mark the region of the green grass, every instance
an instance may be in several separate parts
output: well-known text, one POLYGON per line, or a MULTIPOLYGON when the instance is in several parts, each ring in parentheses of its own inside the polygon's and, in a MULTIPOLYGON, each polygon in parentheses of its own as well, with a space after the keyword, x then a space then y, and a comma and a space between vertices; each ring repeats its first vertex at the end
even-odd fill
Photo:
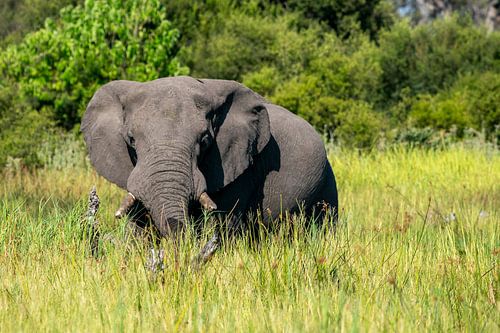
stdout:
MULTIPOLYGON (((296 331, 443 331, 498 332, 500 320, 500 276, 498 266, 500 251, 500 152, 492 150, 455 147, 443 151, 425 150, 396 150, 360 155, 355 152, 330 149, 330 158, 337 177, 341 206, 341 218, 337 233, 306 231, 299 226, 287 234, 284 228, 266 237, 256 246, 248 246, 248 240, 242 240, 218 253, 201 272, 191 273, 188 263, 201 244, 189 237, 181 244, 177 263, 169 254, 164 273, 153 276, 144 268, 147 246, 124 240, 124 221, 115 221, 112 216, 123 193, 88 169, 42 170, 35 173, 4 171, 0 185, 0 331, 83 331, 87 332, 130 331, 199 331, 208 332, 231 331, 287 332, 296 331), (103 242, 99 259, 90 256, 84 229, 87 193, 94 183, 102 200, 99 216, 103 233, 111 234, 118 242, 103 242)), ((164 242, 167 253, 172 253, 172 243, 164 242)), ((302 225, 302 218, 295 218, 291 223, 302 225)))

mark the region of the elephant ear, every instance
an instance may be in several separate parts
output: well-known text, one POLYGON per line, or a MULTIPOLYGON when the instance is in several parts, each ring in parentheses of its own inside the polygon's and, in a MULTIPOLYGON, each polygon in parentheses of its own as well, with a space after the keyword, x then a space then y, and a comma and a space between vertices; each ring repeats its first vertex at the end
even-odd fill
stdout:
POLYGON ((125 115, 123 106, 116 92, 125 89, 126 82, 115 81, 100 88, 94 95, 90 102, 82 119, 81 127, 88 150, 90 158, 92 164, 100 175, 126 190, 127 180, 134 167, 135 159, 135 151, 127 143, 128 136, 124 124, 125 115))
POLYGON ((263 150, 269 141, 271 135, 268 112, 265 106, 265 99, 251 90, 234 81, 210 80, 202 80, 210 91, 216 92, 215 108, 212 120, 215 141, 207 150, 200 164, 200 168, 206 179, 208 192, 214 192, 231 183, 247 169, 254 161, 254 157, 263 150))

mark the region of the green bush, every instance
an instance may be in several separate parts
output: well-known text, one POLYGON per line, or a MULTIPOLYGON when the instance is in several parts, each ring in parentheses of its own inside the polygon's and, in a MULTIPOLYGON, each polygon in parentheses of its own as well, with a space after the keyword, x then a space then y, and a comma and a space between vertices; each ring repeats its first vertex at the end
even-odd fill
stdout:
POLYGON ((457 81, 452 90, 463 95, 467 105, 467 111, 473 122, 473 127, 477 130, 484 131, 487 139, 500 143, 500 73, 490 72, 486 72, 481 74, 469 75, 464 77, 457 81))
POLYGON ((188 72, 187 67, 182 67, 176 57, 178 50, 178 33, 165 18, 165 12, 158 0, 111 0, 101 1, 87 0, 83 6, 71 7, 62 10, 59 21, 46 20, 44 28, 27 35, 19 44, 11 45, 0 52, 0 123, 3 155, 23 158, 28 166, 42 163, 36 152, 48 137, 50 132, 60 132, 55 127, 76 131, 79 127, 80 119, 90 98, 100 85, 116 79, 126 79, 144 81, 188 72))
POLYGON ((467 101, 464 95, 455 93, 449 96, 436 95, 438 96, 422 95, 413 105, 410 114, 410 123, 419 128, 430 127, 437 129, 449 130, 453 127, 457 127, 459 136, 462 134, 464 129, 468 127, 472 127, 472 120, 468 112, 467 105, 467 101))
POLYGON ((411 101, 408 123, 410 127, 424 128, 428 127, 437 130, 454 131, 459 138, 463 136, 465 130, 469 128, 479 132, 483 131, 486 138, 494 142, 500 140, 500 94, 500 74, 490 72, 468 75, 458 79, 450 89, 444 90, 433 96, 427 94, 418 96, 411 101))
POLYGON ((331 133, 342 145, 359 148, 369 148, 375 145, 383 129, 383 125, 382 116, 374 111, 370 105, 366 102, 352 99, 344 99, 338 98, 323 92, 320 86, 321 82, 314 76, 305 77, 300 81, 288 81, 277 94, 273 97, 273 101, 295 112, 300 116, 308 121, 320 130, 327 133, 331 133))
POLYGON ((30 110, 21 108, 8 113, 0 113, 0 150, 3 154, 0 154, 0 168, 4 167, 9 157, 23 160, 22 164, 28 166, 38 166, 42 165, 38 155, 38 151, 43 143, 52 137, 54 129, 52 121, 45 114, 30 110))
POLYGON ((331 109, 336 104, 324 99, 324 93, 322 89, 321 83, 319 78, 313 75, 302 75, 281 83, 276 92, 271 98, 273 102, 284 107, 300 116, 308 121, 316 127, 322 129, 330 130, 336 125, 335 112, 331 109))
POLYGON ((275 62, 277 34, 288 32, 291 17, 286 16, 275 20, 270 17, 260 16, 249 16, 242 12, 236 11, 226 17, 219 17, 220 25, 212 28, 216 30, 201 32, 194 43, 182 52, 182 58, 192 71, 194 76, 224 79, 241 80, 243 74, 258 70, 262 67, 275 62))
POLYGON ((14 42, 20 40, 24 34, 30 31, 38 29, 42 27, 46 18, 57 16, 61 8, 70 5, 75 5, 79 3, 83 3, 83 0, 2 0, 0 3, 0 17, 3 17, 0 21, 0 45, 14 42))
POLYGON ((381 98, 386 105, 399 101, 402 97, 402 91, 413 96, 427 93, 434 94, 442 89, 451 87, 457 78, 461 75, 499 69, 498 55, 500 51, 500 32, 495 32, 488 34, 485 28, 474 26, 471 20, 460 19, 457 15, 437 20, 430 23, 417 26, 413 28, 408 21, 401 21, 389 30, 381 34, 379 52, 382 71, 380 86, 381 98))
POLYGON ((36 155, 37 159, 42 166, 46 168, 60 170, 70 168, 84 168, 90 165, 89 160, 87 157, 87 150, 83 141, 80 136, 73 133, 66 133, 59 131, 54 133, 40 144, 36 155))
POLYGON ((256 71, 251 72, 244 74, 242 80, 245 85, 258 92, 264 96, 271 96, 274 92, 280 83, 282 79, 280 76, 280 73, 276 67, 264 66, 256 71))
POLYGON ((347 145, 365 148, 373 145, 381 130, 380 115, 376 115, 370 105, 379 81, 380 69, 374 56, 375 46, 365 37, 360 37, 344 42, 331 34, 323 34, 322 40, 314 39, 318 32, 311 28, 307 32, 296 35, 289 31, 282 36, 276 32, 276 50, 285 50, 289 52, 276 53, 271 67, 264 67, 258 71, 249 73, 244 76, 245 84, 268 97, 272 101, 290 110, 308 121, 321 131, 332 133, 347 145), (309 45, 309 51, 299 52, 304 45, 309 45), (361 119, 367 120, 366 128, 362 128, 361 119))
POLYGON ((79 124, 80 117, 91 96, 100 85, 114 79, 127 79, 143 81, 188 72, 176 59, 178 33, 165 18, 165 14, 158 0, 113 0, 99 1, 87 0, 83 7, 63 9, 58 23, 48 19, 43 29, 27 35, 20 44, 11 46, 0 53, 0 72, 2 76, 17 82, 21 97, 35 110, 42 111, 47 114, 60 126, 70 129, 79 124))
POLYGON ((383 124, 383 118, 372 109, 370 105, 364 102, 350 100, 345 102, 344 103, 343 110, 339 112, 338 119, 339 125, 334 132, 342 144, 357 148, 373 148, 376 144, 380 137, 381 133, 384 129, 383 124))
POLYGON ((390 1, 382 0, 290 0, 284 1, 289 9, 300 11, 304 17, 317 21, 324 22, 335 31, 337 35, 342 36, 349 37, 353 31, 361 30, 368 33, 371 38, 375 38, 380 30, 391 25, 395 19, 395 13, 393 5, 390 1))

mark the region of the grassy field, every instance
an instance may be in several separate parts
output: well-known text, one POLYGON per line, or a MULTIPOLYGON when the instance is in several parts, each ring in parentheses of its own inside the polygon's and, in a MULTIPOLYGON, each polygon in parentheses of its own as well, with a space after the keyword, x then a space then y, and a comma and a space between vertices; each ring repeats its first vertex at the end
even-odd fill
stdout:
MULTIPOLYGON (((249 246, 247 240, 241 240, 231 247, 219 252, 200 273, 190 272, 188 262, 201 245, 189 237, 182 243, 179 263, 167 255, 165 272, 153 275, 143 267, 148 246, 124 240, 125 221, 115 221, 112 216, 124 193, 100 178, 89 168, 38 171, 34 173, 12 170, 1 174, 0 193, 0 326, 2 332, 73 331, 96 332, 123 331, 201 331, 205 332, 236 331, 279 332, 316 331, 441 331, 500 332, 500 275, 498 264, 500 253, 500 152, 492 150, 455 147, 443 151, 423 150, 396 150, 360 155, 355 152, 330 149, 330 158, 337 178, 341 203, 341 218, 337 233, 307 231, 297 226, 288 237, 284 229, 264 238, 258 246, 249 246), (101 198, 100 218, 102 233, 112 235, 116 242, 103 242, 101 256, 96 259, 90 255, 84 231, 87 194, 94 183, 101 198)), ((166 241, 163 245, 169 254, 173 245, 166 241)), ((302 224, 300 217, 292 223, 302 224)))

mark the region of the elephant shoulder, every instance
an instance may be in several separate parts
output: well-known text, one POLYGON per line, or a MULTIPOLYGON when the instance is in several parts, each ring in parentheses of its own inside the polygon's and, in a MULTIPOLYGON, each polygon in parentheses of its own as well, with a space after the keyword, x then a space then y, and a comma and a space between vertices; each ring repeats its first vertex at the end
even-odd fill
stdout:
POLYGON ((312 144, 316 144, 322 146, 324 145, 321 135, 317 132, 315 128, 305 120, 281 106, 269 103, 265 105, 268 110, 271 128, 273 135, 298 138, 302 141, 305 140, 312 144))
POLYGON ((299 161, 305 165, 318 165, 320 168, 327 161, 325 146, 321 135, 316 131, 314 127, 305 120, 280 106, 272 104, 267 104, 270 121, 271 132, 278 145, 282 155, 292 163, 298 163, 299 161))

